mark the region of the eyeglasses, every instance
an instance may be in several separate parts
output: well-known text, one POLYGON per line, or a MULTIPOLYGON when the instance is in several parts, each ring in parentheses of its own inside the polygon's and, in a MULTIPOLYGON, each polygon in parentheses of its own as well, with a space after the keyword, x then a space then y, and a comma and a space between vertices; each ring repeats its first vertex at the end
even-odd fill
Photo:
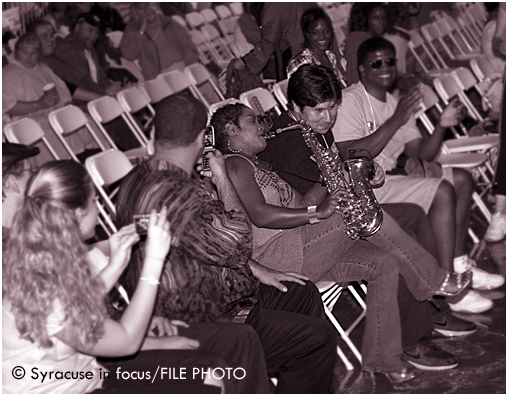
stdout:
POLYGON ((372 69, 378 69, 382 66, 383 62, 389 67, 393 67, 396 66, 397 62, 397 59, 395 58, 390 58, 386 59, 381 59, 371 62, 370 65, 372 69))

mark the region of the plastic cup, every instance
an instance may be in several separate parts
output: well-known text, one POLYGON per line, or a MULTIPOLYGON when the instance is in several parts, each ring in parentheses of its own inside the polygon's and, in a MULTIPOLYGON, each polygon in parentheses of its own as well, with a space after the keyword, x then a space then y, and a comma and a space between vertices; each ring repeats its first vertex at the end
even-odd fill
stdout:
POLYGON ((54 83, 49 83, 43 87, 43 90, 46 95, 54 94, 58 95, 58 93, 56 87, 54 83))

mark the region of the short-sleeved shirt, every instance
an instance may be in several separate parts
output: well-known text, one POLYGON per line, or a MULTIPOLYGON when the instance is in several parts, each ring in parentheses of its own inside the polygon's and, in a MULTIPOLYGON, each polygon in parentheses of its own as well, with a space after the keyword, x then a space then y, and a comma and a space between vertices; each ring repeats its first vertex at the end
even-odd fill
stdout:
MULTIPOLYGON (((338 109, 337 121, 332 129, 334 136, 336 142, 361 139, 371 134, 381 126, 393 115, 397 106, 398 99, 389 93, 387 93, 386 102, 380 101, 367 93, 362 83, 359 82, 344 90, 342 102, 338 109)), ((404 150, 405 144, 413 140, 421 138, 421 134, 416 124, 415 118, 411 115, 409 121, 399 129, 376 159, 381 167, 386 171, 390 171, 396 167, 397 159, 404 150)))

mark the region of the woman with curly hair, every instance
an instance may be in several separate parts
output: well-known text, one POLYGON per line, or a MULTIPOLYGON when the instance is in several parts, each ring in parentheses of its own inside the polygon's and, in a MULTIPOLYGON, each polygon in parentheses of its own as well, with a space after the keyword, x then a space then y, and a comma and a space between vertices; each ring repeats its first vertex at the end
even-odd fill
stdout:
MULTIPOLYGON (((97 213, 93 183, 82 165, 70 160, 45 163, 30 179, 26 188, 24 201, 14 218, 3 261, 3 345, 3 372, 3 391, 9 393, 82 393, 94 391, 102 386, 108 387, 108 381, 103 382, 106 373, 94 356, 118 357, 137 353, 144 339, 151 316, 165 257, 170 249, 169 224, 166 219, 166 208, 162 209, 158 218, 154 210, 150 216, 145 261, 137 289, 119 323, 107 318, 104 300, 106 289, 101 277, 95 277, 87 258, 88 249, 82 240, 90 236, 96 224, 97 213)), ((120 239, 118 250, 128 262, 132 245, 140 238, 129 234, 120 239)))

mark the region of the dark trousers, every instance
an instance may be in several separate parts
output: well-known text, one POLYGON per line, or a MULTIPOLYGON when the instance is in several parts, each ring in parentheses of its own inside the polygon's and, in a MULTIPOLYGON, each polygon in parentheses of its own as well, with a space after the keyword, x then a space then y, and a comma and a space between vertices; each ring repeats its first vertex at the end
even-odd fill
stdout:
MULTIPOLYGON (((226 393, 269 393, 269 386, 264 357, 259 339, 253 328, 245 324, 225 323, 191 323, 188 328, 179 327, 179 335, 200 341, 200 347, 196 350, 164 350, 142 351, 132 357, 112 359, 100 359, 101 364, 110 370, 111 378, 103 382, 103 389, 99 389, 94 393, 219 393, 219 388, 203 384, 203 380, 206 376, 206 372, 201 372, 193 378, 193 369, 200 368, 204 370, 218 368, 243 368, 246 374, 244 379, 236 379, 232 376, 223 378, 226 393), (119 366, 124 371, 151 372, 151 378, 142 380, 117 379, 116 371, 119 366), (170 368, 176 368, 178 374, 181 368, 185 368, 186 374, 186 380, 180 374, 178 379, 169 379, 167 372, 161 380, 161 367, 170 368), (158 366, 160 366, 157 378, 151 382, 158 366)), ((237 371, 237 378, 243 377, 243 371, 237 371)), ((222 372, 218 371, 216 376, 221 376, 222 372)))
POLYGON ((258 334, 264 351, 268 373, 278 378, 276 393, 329 393, 336 358, 337 334, 333 327, 326 321, 322 302, 319 292, 313 283, 308 282, 303 286, 290 282, 284 282, 288 289, 286 293, 281 292, 275 288, 261 284, 259 288, 259 302, 247 317, 246 323, 252 325, 258 334))

